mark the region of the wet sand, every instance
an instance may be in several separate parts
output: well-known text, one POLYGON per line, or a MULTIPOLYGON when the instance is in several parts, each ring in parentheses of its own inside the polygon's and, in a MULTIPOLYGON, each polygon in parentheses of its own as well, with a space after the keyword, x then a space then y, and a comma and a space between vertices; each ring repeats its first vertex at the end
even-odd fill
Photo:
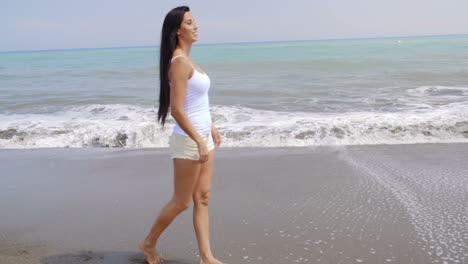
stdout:
MULTIPOLYGON (((222 148, 218 150, 210 204, 212 248, 216 256, 227 263, 442 263, 461 263, 465 262, 467 230, 468 144, 415 144, 411 145, 383 145, 294 148, 222 148)), ((138 253, 137 242, 143 238, 162 206, 169 200, 172 193, 172 165, 167 149, 52 149, 9 150, 0 150, 0 263, 144 263, 142 254, 138 253)), ((190 208, 177 218, 161 237, 158 250, 165 259, 180 261, 172 263, 197 263, 198 252, 190 208)))

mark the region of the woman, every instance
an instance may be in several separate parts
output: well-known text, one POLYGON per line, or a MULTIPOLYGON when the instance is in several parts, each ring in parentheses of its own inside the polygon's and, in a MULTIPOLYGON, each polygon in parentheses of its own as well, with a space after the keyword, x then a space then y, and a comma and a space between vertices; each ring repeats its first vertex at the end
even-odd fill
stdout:
POLYGON ((146 238, 138 244, 149 264, 158 264, 162 262, 156 253, 155 249, 157 241, 161 234, 179 213, 188 208, 193 200, 194 206, 193 221, 199 248, 200 264, 220 264, 221 262, 214 257, 210 248, 208 204, 214 161, 214 148, 222 144, 218 131, 212 123, 209 109, 208 92, 210 85, 210 79, 189 57, 191 46, 197 39, 197 26, 188 7, 183 6, 172 9, 166 16, 163 25, 160 52, 160 101, 158 119, 164 126, 169 109, 176 122, 173 133, 170 138, 170 149, 174 167, 174 178, 175 190, 172 198, 159 214, 146 238))

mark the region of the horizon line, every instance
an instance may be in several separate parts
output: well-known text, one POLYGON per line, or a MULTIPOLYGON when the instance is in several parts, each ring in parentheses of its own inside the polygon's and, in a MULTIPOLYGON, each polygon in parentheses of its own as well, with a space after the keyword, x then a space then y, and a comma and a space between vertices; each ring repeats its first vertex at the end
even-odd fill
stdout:
MULTIPOLYGON (((201 43, 199 44, 195 43, 194 45, 198 46, 211 45, 229 45, 244 44, 267 43, 273 43, 296 42, 321 41, 327 41, 358 40, 384 39, 396 38, 400 38, 423 37, 432 37, 455 36, 468 36, 468 33, 461 33, 459 34, 453 34, 431 35, 411 35, 401 36, 379 37, 372 37, 350 38, 330 38, 320 39, 298 40, 289 40, 257 41, 230 42, 208 43, 201 43)), ((52 49, 25 50, 18 50, 0 51, 0 53, 22 53, 39 52, 62 51, 90 50, 105 49, 116 49, 139 48, 145 48, 158 47, 161 45, 145 45, 143 46, 116 46, 110 47, 78 48, 52 49)))

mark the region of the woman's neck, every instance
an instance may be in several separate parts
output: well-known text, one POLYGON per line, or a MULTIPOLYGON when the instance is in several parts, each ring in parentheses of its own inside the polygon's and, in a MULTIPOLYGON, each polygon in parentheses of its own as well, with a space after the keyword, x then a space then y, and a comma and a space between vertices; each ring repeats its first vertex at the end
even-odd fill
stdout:
POLYGON ((185 42, 179 41, 177 45, 176 49, 179 49, 181 51, 182 55, 189 57, 192 44, 191 43, 187 43, 185 42))

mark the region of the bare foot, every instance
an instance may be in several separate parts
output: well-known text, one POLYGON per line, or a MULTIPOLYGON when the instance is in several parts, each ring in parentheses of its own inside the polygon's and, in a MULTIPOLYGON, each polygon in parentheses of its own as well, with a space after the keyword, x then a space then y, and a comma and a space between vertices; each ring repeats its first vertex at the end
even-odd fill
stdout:
POLYGON ((212 258, 204 259, 200 259, 200 264, 225 264, 215 258, 213 256, 212 258))
POLYGON ((143 241, 140 241, 139 246, 140 249, 143 253, 145 257, 148 264, 159 264, 163 263, 163 260, 159 258, 156 253, 155 247, 152 247, 146 244, 145 240, 141 240, 143 241))

